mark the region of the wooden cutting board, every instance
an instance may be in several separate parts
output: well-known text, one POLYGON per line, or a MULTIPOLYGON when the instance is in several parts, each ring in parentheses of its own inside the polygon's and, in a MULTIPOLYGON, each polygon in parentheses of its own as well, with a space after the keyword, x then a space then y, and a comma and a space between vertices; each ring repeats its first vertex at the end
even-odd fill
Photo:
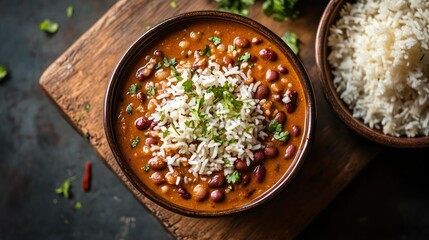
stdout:
POLYGON ((49 97, 55 102, 64 115, 77 130, 90 141, 105 162, 138 200, 154 214, 174 237, 181 239, 288 239, 296 237, 328 204, 362 168, 381 151, 380 147, 364 140, 354 134, 335 116, 323 97, 315 64, 314 49, 314 42, 319 19, 328 1, 311 1, 301 0, 299 7, 301 14, 297 21, 277 22, 263 15, 260 1, 250 9, 250 16, 280 35, 288 31, 296 32, 302 41, 300 56, 308 72, 316 93, 318 120, 316 136, 311 152, 297 176, 278 196, 266 204, 255 209, 233 216, 214 218, 197 218, 185 217, 171 212, 158 206, 143 196, 129 183, 113 157, 104 134, 102 113, 104 96, 107 84, 115 66, 130 44, 146 31, 146 26, 155 24, 174 15, 192 10, 215 9, 217 4, 213 1, 178 0, 178 9, 170 8, 170 1, 153 0, 131 1, 121 0, 116 3, 103 17, 45 71, 40 80, 40 84, 49 97), (88 103, 91 107, 88 113, 85 108, 88 103))

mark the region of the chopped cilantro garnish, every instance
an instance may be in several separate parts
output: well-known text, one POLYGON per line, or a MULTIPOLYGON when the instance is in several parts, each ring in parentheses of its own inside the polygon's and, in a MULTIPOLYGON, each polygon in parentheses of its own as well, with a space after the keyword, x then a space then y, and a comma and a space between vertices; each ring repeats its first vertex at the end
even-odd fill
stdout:
POLYGON ((68 18, 71 18, 73 15, 74 10, 73 6, 68 6, 66 9, 66 13, 68 18))
POLYGON ((129 93, 134 94, 136 94, 137 90, 141 89, 143 87, 139 84, 132 84, 129 89, 129 93))
POLYGON ((174 66, 170 66, 172 72, 172 76, 178 79, 178 81, 182 81, 183 79, 181 75, 179 74, 174 66))
POLYGON ((213 42, 214 45, 217 46, 221 44, 221 39, 215 36, 211 36, 213 37, 209 37, 208 40, 213 42))
POLYGON ((252 126, 249 126, 245 128, 244 131, 245 132, 247 132, 252 129, 252 126))
POLYGON ((223 159, 224 163, 225 164, 227 165, 231 163, 230 162, 229 159, 225 158, 223 159))
POLYGON ((146 164, 143 169, 146 173, 147 172, 151 169, 150 168, 148 164, 146 164))
POLYGON ((172 122, 171 125, 173 129, 176 133, 176 134, 180 136, 180 134, 177 130, 174 124, 172 122))
POLYGON ((151 86, 147 92, 146 95, 149 96, 154 96, 156 93, 156 86, 151 86))
POLYGON ((178 1, 174 0, 170 3, 171 8, 176 9, 177 7, 177 2, 178 1))
POLYGON ((192 79, 189 79, 183 83, 184 88, 187 93, 191 92, 193 89, 193 83, 192 79))
POLYGON ((234 184, 242 182, 241 181, 241 173, 239 171, 235 170, 232 174, 226 176, 227 182, 230 183, 234 184))
POLYGON ((288 131, 283 132, 279 131, 280 132, 275 132, 274 135, 274 139, 278 140, 279 141, 287 142, 289 139, 290 135, 288 131))
POLYGON ((163 138, 167 137, 170 133, 168 129, 166 129, 166 130, 162 132, 163 136, 163 138))
POLYGON ((231 12, 237 14, 243 15, 244 16, 248 16, 249 8, 250 5, 254 4, 255 1, 253 0, 216 0, 218 3, 219 8, 218 9, 222 11, 231 12))
POLYGON ((130 103, 126 108, 127 115, 128 114, 132 114, 133 108, 132 107, 132 103, 130 103))
POLYGON ((238 59, 238 61, 242 62, 246 62, 250 59, 251 55, 249 52, 244 53, 246 54, 241 55, 238 59))
MULTIPOLYGON (((224 108, 225 109, 232 110, 238 113, 242 110, 243 102, 239 100, 237 100, 237 96, 231 92, 231 87, 228 83, 224 85, 226 86, 221 87, 217 86, 213 86, 207 89, 206 92, 208 93, 212 92, 216 97, 214 103, 216 103, 223 100, 222 104, 224 108)), ((231 117, 235 117, 240 116, 238 115, 233 113, 229 116, 231 117)))
POLYGON ((168 60, 165 56, 163 59, 164 65, 166 67, 175 66, 177 63, 175 57, 173 58, 169 61, 168 60))
POLYGON ((287 18, 296 19, 299 13, 300 12, 296 10, 296 4, 299 0, 264 0, 263 5, 262 5, 264 13, 268 16, 272 16, 273 18, 274 19, 278 21, 282 21, 287 18))
POLYGON ((82 115, 77 115, 76 120, 79 121, 83 120, 84 118, 84 116, 82 115))
POLYGON ((193 122, 194 121, 186 120, 185 120, 185 124, 188 128, 193 122))
POLYGON ((60 186, 61 187, 56 188, 55 191, 58 194, 62 195, 66 198, 69 198, 70 194, 71 182, 75 180, 76 178, 74 176, 65 180, 60 186))
POLYGON ((165 112, 162 112, 161 115, 160 119, 162 122, 165 118, 166 117, 165 112))
POLYGON ((286 32, 282 37, 282 38, 291 49, 296 55, 299 53, 299 46, 300 41, 298 37, 295 33, 291 32, 286 32))
POLYGON ((85 110, 88 114, 89 113, 91 109, 91 106, 88 102, 85 106, 85 110))
POLYGON ((162 66, 161 62, 158 62, 155 67, 156 70, 160 69, 162 66))
POLYGON ((58 31, 59 27, 59 24, 49 19, 45 19, 45 20, 41 22, 39 26, 40 30, 44 31, 48 33, 52 34, 58 31))
POLYGON ((76 201, 74 207, 77 211, 78 210, 82 208, 82 203, 80 201, 76 201))
POLYGON ((281 124, 279 123, 277 119, 275 119, 271 121, 267 129, 269 131, 273 133, 281 132, 283 128, 281 124))
POLYGON ((211 53, 209 45, 206 45, 204 50, 200 51, 199 54, 201 56, 205 55, 209 57, 211 56, 211 53))
POLYGON ((140 139, 137 135, 132 141, 131 143, 131 147, 134 148, 137 146, 140 141, 140 139))
POLYGON ((8 72, 7 73, 7 68, 5 66, 1 65, 0 66, 0 82, 6 77, 8 72))

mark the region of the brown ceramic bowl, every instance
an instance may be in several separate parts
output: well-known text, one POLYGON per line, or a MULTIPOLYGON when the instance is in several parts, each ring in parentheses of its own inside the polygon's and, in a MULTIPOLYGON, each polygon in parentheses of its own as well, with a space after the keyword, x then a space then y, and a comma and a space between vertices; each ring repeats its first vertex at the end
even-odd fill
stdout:
POLYGON ((205 217, 226 215, 241 212, 259 205, 266 202, 283 189, 292 179, 298 171, 309 151, 315 130, 316 114, 316 109, 312 87, 305 70, 302 64, 296 56, 278 36, 262 25, 248 18, 228 13, 213 11, 198 11, 187 13, 170 18, 153 27, 139 38, 131 45, 122 58, 114 71, 108 86, 105 97, 104 110, 104 126, 109 145, 120 167, 131 184, 141 193, 156 203, 170 210, 183 215, 205 217), (202 211, 187 209, 165 200, 159 196, 141 181, 132 170, 128 163, 124 158, 118 146, 114 128, 114 123, 117 105, 119 97, 119 91, 121 84, 121 79, 126 79, 127 74, 135 61, 146 46, 172 31, 180 28, 194 21, 205 21, 208 23, 212 20, 218 20, 231 22, 231 23, 249 27, 265 36, 278 46, 282 53, 288 57, 292 65, 300 78, 305 94, 307 110, 305 124, 303 128, 303 139, 293 162, 285 174, 268 190, 258 197, 237 208, 218 211, 202 211))
POLYGON ((345 3, 354 1, 340 0, 334 0, 330 1, 323 14, 319 25, 316 38, 315 49, 317 67, 325 97, 333 109, 343 122, 357 134, 372 141, 389 147, 410 148, 416 148, 429 147, 429 137, 416 137, 412 138, 404 137, 397 137, 386 135, 382 132, 371 128, 360 120, 353 117, 351 112, 346 104, 342 100, 337 93, 333 83, 333 74, 332 76, 330 65, 327 59, 330 52, 327 44, 331 26, 336 23, 337 19, 339 18, 339 14, 345 3))

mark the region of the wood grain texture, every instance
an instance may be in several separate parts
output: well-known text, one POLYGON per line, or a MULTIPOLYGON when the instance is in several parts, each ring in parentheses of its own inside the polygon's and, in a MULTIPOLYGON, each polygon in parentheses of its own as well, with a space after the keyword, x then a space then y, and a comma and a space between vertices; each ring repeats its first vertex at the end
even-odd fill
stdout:
POLYGON ((318 124, 315 140, 310 154, 299 173, 290 185, 271 201, 264 205, 237 215, 217 218, 190 218, 173 213, 158 206, 143 196, 128 182, 110 152, 104 132, 102 114, 104 93, 109 79, 115 66, 129 45, 145 32, 147 24, 153 24, 179 13, 195 10, 214 9, 217 5, 212 1, 179 0, 177 10, 169 7, 170 1, 149 0, 143 1, 131 1, 121 0, 116 4, 89 30, 44 72, 40 80, 40 84, 49 97, 53 100, 71 123, 81 134, 87 138, 107 164, 139 201, 156 215, 169 232, 178 239, 290 239, 296 237, 314 217, 324 209, 328 204, 361 169, 381 151, 380 147, 372 144, 355 135, 337 118, 324 100, 316 70, 314 52, 314 41, 319 20, 327 1, 300 1, 301 16, 297 21, 277 22, 264 16, 260 9, 260 2, 251 8, 250 16, 280 35, 287 31, 297 32, 302 42, 300 56, 312 80, 315 91, 318 110, 318 124), (84 108, 88 103, 92 109, 87 113, 84 108), (83 119, 77 120, 82 115, 83 119))

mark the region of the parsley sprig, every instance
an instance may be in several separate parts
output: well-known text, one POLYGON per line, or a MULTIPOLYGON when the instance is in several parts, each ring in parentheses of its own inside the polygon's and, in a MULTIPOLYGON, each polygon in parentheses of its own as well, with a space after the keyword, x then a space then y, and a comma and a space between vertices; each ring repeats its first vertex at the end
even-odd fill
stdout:
POLYGON ((283 128, 282 124, 279 123, 277 119, 275 119, 271 121, 267 129, 270 132, 274 133, 273 138, 279 141, 287 142, 288 141, 290 137, 290 133, 287 131, 282 132, 283 128))

